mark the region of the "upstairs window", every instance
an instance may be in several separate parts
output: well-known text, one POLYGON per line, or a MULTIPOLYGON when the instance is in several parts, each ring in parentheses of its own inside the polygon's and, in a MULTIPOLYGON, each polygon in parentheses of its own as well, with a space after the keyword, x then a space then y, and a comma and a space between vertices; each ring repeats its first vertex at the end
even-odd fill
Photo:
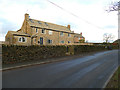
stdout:
POLYGON ((44 34, 45 33, 45 29, 42 29, 42 33, 44 34))
POLYGON ((48 26, 47 22, 45 22, 45 25, 48 26))
POLYGON ((49 31, 49 35, 52 35, 53 31, 49 31))
POLYGON ((60 36, 63 36, 63 32, 60 32, 60 36))
POLYGON ((35 22, 31 19, 28 19, 33 23, 35 22))
POLYGON ((26 38, 24 37, 20 37, 19 40, 19 42, 26 42, 26 38))
POLYGON ((68 37, 71 37, 71 34, 68 33, 68 37))
POLYGON ((38 33, 38 28, 36 28, 36 33, 38 33))
POLYGON ((43 24, 39 21, 38 22, 39 24, 43 24))
POLYGON ((52 40, 48 40, 48 43, 51 44, 52 42, 52 40))

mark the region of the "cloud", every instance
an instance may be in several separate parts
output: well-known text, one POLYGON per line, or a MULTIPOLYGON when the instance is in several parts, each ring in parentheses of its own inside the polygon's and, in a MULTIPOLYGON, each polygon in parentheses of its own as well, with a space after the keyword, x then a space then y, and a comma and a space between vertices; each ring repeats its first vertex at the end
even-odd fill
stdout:
POLYGON ((29 13, 30 17, 31 18, 40 20, 53 23, 62 25, 66 26, 69 24, 71 25, 71 29, 75 31, 74 32, 78 33, 82 32, 86 39, 86 40, 91 41, 102 41, 103 35, 104 33, 108 32, 113 33, 117 38, 117 12, 115 12, 107 13, 104 8, 104 7, 108 1, 109 0, 50 0, 52 1, 65 9, 65 11, 64 11, 48 2, 46 1, 48 0, 0 0, 0 25, 2 28, 2 33, 6 34, 8 30, 17 30, 21 28, 24 19, 24 15, 26 12, 29 13), (67 12, 71 12, 78 16, 78 18, 77 18, 67 12), (105 29, 101 29, 96 26, 98 26, 105 29), (85 22, 88 21, 89 23, 85 22), (97 38, 96 36, 97 34, 97 38))
POLYGON ((109 29, 113 29, 118 28, 116 26, 112 25, 107 25, 109 26, 104 26, 104 28, 109 29))

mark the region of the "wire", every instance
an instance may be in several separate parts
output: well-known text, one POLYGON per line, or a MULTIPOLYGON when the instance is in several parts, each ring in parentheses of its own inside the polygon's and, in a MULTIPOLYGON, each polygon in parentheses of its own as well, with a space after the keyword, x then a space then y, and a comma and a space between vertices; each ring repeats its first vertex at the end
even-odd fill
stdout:
POLYGON ((71 12, 65 9, 58 5, 53 2, 52 2, 49 0, 47 0, 48 2, 63 10, 64 11, 65 11, 73 16, 82 20, 88 24, 89 24, 99 29, 102 29, 103 31, 104 28, 98 26, 82 18, 71 12))

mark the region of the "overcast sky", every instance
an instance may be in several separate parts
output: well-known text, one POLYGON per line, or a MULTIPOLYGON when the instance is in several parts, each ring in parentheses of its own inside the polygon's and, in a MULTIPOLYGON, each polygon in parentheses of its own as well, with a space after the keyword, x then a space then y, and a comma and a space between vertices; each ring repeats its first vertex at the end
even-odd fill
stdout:
POLYGON ((24 14, 27 13, 30 15, 30 18, 40 20, 57 24, 61 25, 66 26, 69 24, 71 25, 71 30, 75 32, 76 33, 81 33, 81 32, 88 42, 103 42, 103 34, 106 33, 110 33, 114 35, 115 36, 114 40, 116 40, 118 37, 118 19, 117 12, 111 12, 109 13, 105 11, 111 2, 112 1, 118 1, 116 0, 48 0, 51 1, 63 8, 64 8, 64 10, 57 7, 46 0, 0 0, 0 41, 4 41, 5 39, 5 35, 6 35, 8 31, 15 31, 21 28, 22 25, 24 20, 24 14))

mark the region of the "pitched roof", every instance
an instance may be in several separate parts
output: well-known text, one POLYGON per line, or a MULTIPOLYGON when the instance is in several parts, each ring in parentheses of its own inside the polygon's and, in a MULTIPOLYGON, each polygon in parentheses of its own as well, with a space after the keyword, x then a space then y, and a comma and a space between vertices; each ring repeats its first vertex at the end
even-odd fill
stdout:
POLYGON ((19 32, 13 31, 9 31, 7 32, 14 35, 23 36, 31 36, 23 32, 19 32))
POLYGON ((29 19, 28 23, 29 23, 30 26, 38 27, 43 28, 55 30, 67 32, 71 32, 71 30, 68 30, 70 29, 65 26, 55 24, 47 22, 37 20, 33 19, 29 19))

